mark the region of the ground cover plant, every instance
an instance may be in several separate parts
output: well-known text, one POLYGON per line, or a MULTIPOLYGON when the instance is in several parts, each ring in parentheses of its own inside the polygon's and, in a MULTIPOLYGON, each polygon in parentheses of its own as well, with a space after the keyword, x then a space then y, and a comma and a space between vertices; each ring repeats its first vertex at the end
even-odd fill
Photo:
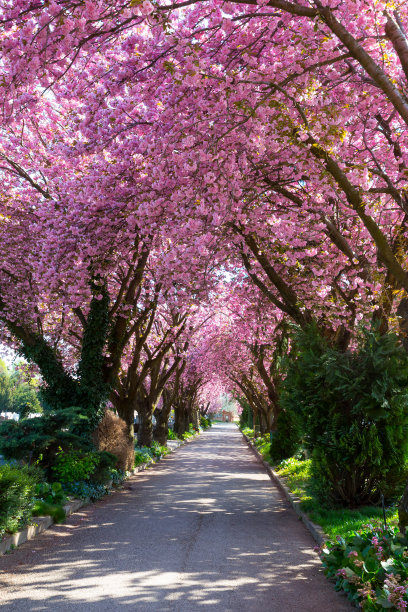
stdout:
POLYGON ((378 521, 367 524, 360 530, 343 538, 339 536, 335 542, 326 543, 319 551, 327 577, 335 580, 335 588, 346 592, 349 599, 359 607, 368 612, 389 609, 403 611, 408 608, 408 538, 400 533, 395 527, 386 527, 378 521))
MULTIPOLYGON (((356 508, 347 508, 340 505, 323 504, 313 482, 311 470, 311 461, 294 457, 283 461, 277 465, 272 465, 278 476, 282 478, 288 488, 300 501, 300 507, 316 524, 320 525, 329 538, 334 539, 338 536, 346 537, 366 524, 375 521, 381 520, 383 516, 382 505, 367 505, 356 508)), ((387 522, 396 525, 398 520, 398 512, 395 504, 386 507, 387 522)))
POLYGON ((54 482, 51 484, 43 481, 36 486, 35 495, 36 496, 32 510, 32 516, 41 516, 50 515, 56 523, 61 522, 65 519, 66 514, 63 506, 67 501, 67 497, 62 485, 60 482, 54 482))

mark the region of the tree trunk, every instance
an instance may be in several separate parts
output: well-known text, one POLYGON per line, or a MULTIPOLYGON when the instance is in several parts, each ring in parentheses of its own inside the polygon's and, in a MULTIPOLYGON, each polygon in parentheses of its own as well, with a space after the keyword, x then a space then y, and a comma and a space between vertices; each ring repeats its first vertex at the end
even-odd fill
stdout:
POLYGON ((187 431, 188 427, 186 429, 186 413, 185 409, 183 405, 175 405, 175 431, 178 436, 181 436, 187 431))
POLYGON ((115 399, 114 405, 118 413, 119 417, 125 421, 127 428, 127 432, 130 438, 133 442, 134 438, 134 416, 135 410, 133 402, 129 402, 129 400, 121 400, 115 399))
POLYGON ((268 430, 267 424, 267 420, 265 414, 262 412, 261 411, 259 415, 260 429, 260 435, 263 436, 268 430))
POLYGON ((198 429, 199 425, 198 410, 193 406, 188 406, 187 411, 186 409, 187 415, 186 432, 189 428, 190 424, 192 424, 194 428, 198 429))
POLYGON ((165 446, 167 445, 168 427, 168 421, 171 409, 171 404, 168 408, 163 406, 161 410, 155 410, 154 415, 156 419, 156 424, 154 430, 154 439, 160 444, 165 446))
POLYGON ((138 446, 146 446, 151 447, 153 440, 153 435, 152 412, 149 405, 149 403, 146 399, 142 401, 138 401, 137 408, 139 418, 138 435, 138 446))

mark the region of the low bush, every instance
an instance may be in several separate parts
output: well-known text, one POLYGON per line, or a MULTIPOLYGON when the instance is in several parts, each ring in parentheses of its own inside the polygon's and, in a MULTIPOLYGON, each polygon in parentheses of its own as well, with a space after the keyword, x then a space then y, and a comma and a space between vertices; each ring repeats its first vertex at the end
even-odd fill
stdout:
POLYGON ((170 428, 168 430, 168 434, 167 436, 168 440, 178 440, 178 437, 176 433, 170 428))
POLYGON ((99 456, 97 452, 91 452, 83 453, 73 450, 65 452, 61 450, 57 455, 55 463, 52 468, 52 470, 56 478, 63 483, 88 480, 94 472, 100 461, 99 456))
POLYGON ((156 441, 153 441, 151 447, 151 451, 154 457, 159 458, 166 455, 170 452, 168 448, 165 446, 160 444, 156 441))
POLYGON ((117 463, 117 457, 105 451, 100 451, 84 452, 73 450, 64 452, 61 449, 56 458, 52 471, 55 477, 62 483, 82 481, 90 481, 101 484, 108 482, 111 478, 110 474, 112 469, 117 463))
POLYGON ((56 455, 62 449, 66 450, 72 447, 88 451, 90 446, 78 433, 87 421, 82 412, 81 408, 76 407, 54 410, 46 408, 40 417, 26 417, 16 421, 5 421, 0 424, 0 451, 6 459, 15 459, 27 462, 40 464, 48 477, 52 475, 50 468, 54 463, 56 455))
POLYGON ((63 522, 66 517, 66 513, 64 509, 60 504, 56 504, 48 503, 42 500, 35 500, 32 510, 32 516, 51 516, 55 523, 59 523, 63 522))
POLYGON ((113 455, 117 458, 115 467, 122 471, 130 470, 133 465, 133 458, 134 444, 132 439, 129 435, 125 421, 111 411, 106 409, 103 417, 93 435, 93 440, 95 445, 100 451, 104 451, 113 455))
POLYGON ((119 486, 122 484, 126 477, 126 472, 122 470, 120 470, 113 468, 110 472, 111 481, 113 486, 119 486))
POLYGON ((200 420, 200 424, 203 429, 206 429, 212 426, 211 419, 204 415, 201 415, 200 420))
POLYGON ((63 484, 64 489, 66 493, 80 499, 89 499, 94 502, 102 498, 107 494, 110 493, 110 488, 106 485, 97 483, 82 481, 76 482, 68 482, 63 484))
POLYGON ((136 467, 144 463, 151 463, 153 460, 153 454, 150 448, 145 446, 143 447, 136 447, 135 452, 134 466, 136 467))
POLYGON ((242 430, 242 433, 247 437, 251 439, 255 438, 254 437, 254 429, 248 427, 244 427, 242 430))
POLYGON ((42 477, 40 470, 26 466, 11 466, 6 464, 0 466, 0 536, 6 532, 13 533, 26 525, 30 517, 35 498, 35 493, 37 484, 42 477))
POLYGON ((183 440, 187 440, 192 438, 194 437, 194 433, 188 431, 181 435, 183 440))
POLYGON ((319 551, 326 575, 335 580, 335 588, 346 592, 349 599, 357 606, 367 612, 389 609, 404 611, 408 608, 408 538, 402 535, 393 527, 384 528, 379 524, 374 525, 370 524, 364 528, 344 539, 340 537, 336 541, 323 546, 319 551))

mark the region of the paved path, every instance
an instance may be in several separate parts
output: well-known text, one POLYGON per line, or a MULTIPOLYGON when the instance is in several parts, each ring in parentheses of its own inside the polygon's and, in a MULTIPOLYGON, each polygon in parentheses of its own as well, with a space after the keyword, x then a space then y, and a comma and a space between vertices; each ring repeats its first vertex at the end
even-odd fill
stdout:
POLYGON ((223 424, 215 426, 190 444, 181 448, 150 471, 143 472, 131 479, 126 489, 71 516, 67 523, 53 528, 9 555, 0 558, 1 583, 0 603, 5 611, 100 612, 108 611, 157 612, 350 612, 351 608, 345 598, 336 593, 320 571, 320 563, 313 550, 314 542, 294 513, 282 499, 234 425, 223 424))

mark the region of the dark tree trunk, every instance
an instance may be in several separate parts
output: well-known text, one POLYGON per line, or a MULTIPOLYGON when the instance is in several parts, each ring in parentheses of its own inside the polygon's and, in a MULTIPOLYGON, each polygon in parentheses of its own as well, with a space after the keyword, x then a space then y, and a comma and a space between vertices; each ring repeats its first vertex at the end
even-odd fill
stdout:
POLYGON ((193 408, 192 418, 192 422, 194 427, 198 430, 198 429, 200 425, 200 414, 198 406, 195 406, 194 410, 193 408))
POLYGON ((134 402, 129 402, 129 400, 121 400, 115 399, 114 405, 118 413, 119 417, 125 421, 127 428, 127 432, 130 438, 133 442, 134 438, 134 415, 135 411, 134 406, 134 402))
POLYGON ((163 406, 161 410, 156 410, 154 414, 156 420, 156 424, 154 430, 154 439, 162 445, 167 445, 168 427, 168 421, 171 409, 171 404, 168 408, 163 406))
POLYGON ((188 426, 186 428, 186 412, 184 406, 176 405, 175 408, 175 431, 178 436, 182 436, 187 430, 188 426))
POLYGON ((150 447, 152 443, 153 439, 153 435, 152 412, 149 405, 148 400, 138 401, 137 410, 139 418, 138 435, 138 446, 146 446, 150 447))
POLYGON ((198 429, 199 423, 198 414, 198 410, 193 406, 189 406, 187 409, 187 415, 186 432, 189 428, 191 423, 194 428, 198 429))

